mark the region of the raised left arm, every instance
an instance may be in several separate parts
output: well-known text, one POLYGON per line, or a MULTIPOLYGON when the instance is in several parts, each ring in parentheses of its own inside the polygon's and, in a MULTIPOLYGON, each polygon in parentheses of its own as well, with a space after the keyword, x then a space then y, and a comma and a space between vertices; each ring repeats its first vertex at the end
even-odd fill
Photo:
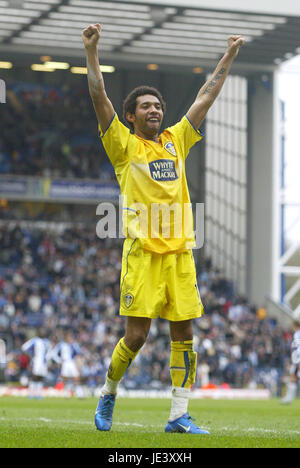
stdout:
POLYGON ((229 73, 232 64, 238 53, 240 48, 245 42, 242 36, 230 36, 228 39, 228 47, 224 55, 218 64, 212 76, 201 88, 195 100, 186 115, 194 127, 198 129, 205 118, 208 111, 218 96, 229 73))

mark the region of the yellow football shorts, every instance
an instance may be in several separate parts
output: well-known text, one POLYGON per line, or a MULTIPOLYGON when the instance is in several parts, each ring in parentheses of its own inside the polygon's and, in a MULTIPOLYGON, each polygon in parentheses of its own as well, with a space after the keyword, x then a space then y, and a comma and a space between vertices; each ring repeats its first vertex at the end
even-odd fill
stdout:
POLYGON ((195 263, 192 251, 188 251, 177 254, 162 254, 146 251, 142 248, 139 240, 127 238, 124 242, 122 261, 122 267, 120 283, 120 315, 149 318, 154 319, 160 317, 172 321, 182 321, 200 317, 204 312, 197 284, 195 263))

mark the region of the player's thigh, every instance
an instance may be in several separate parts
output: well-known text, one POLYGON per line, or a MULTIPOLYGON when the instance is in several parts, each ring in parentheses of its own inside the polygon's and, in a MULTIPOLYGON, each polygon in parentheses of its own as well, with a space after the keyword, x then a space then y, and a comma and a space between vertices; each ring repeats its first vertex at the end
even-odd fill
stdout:
MULTIPOLYGON (((158 317, 161 309, 165 301, 165 291, 164 284, 160 283, 161 275, 162 256, 144 250, 139 239, 126 239, 123 250, 121 278, 120 285, 120 315, 129 317, 153 319, 158 317)), ((143 325, 133 325, 133 329, 140 330, 143 325)))
POLYGON ((171 321, 169 321, 170 331, 170 336, 172 341, 185 341, 192 340, 193 338, 193 320, 187 320, 183 321, 179 321, 177 322, 171 321))
POLYGON ((32 370, 32 375, 36 376, 38 378, 42 378, 46 376, 47 374, 47 367, 42 360, 34 360, 32 370))
MULTIPOLYGON (((170 255, 166 256, 164 267, 164 280, 167 285, 167 294, 168 300, 161 315, 161 317, 170 321, 171 322, 185 322, 200 317, 203 313, 203 307, 198 289, 194 259, 191 250, 177 255, 170 255)), ((186 334, 186 325, 184 328, 186 334)))
POLYGON ((79 372, 74 362, 72 361, 67 361, 63 363, 61 372, 61 376, 65 378, 75 378, 79 377, 79 372))

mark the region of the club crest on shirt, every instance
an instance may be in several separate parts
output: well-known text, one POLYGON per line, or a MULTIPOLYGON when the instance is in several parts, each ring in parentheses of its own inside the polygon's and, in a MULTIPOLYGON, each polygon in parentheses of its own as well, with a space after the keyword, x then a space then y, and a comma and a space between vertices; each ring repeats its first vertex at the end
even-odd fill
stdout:
POLYGON ((176 151, 173 143, 169 141, 165 143, 164 147, 169 153, 175 157, 177 157, 176 151))
POLYGON ((134 300, 134 296, 130 293, 125 293, 123 296, 123 301, 127 309, 128 308, 132 305, 132 304, 134 300))

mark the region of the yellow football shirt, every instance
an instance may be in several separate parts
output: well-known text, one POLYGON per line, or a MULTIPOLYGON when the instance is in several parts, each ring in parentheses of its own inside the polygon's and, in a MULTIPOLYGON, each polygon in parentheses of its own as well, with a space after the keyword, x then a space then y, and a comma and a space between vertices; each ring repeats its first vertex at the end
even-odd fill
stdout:
POLYGON ((104 132, 99 128, 104 148, 114 168, 121 190, 123 214, 123 236, 131 238, 139 238, 144 249, 161 254, 188 250, 195 246, 193 227, 193 217, 185 170, 185 160, 192 146, 202 139, 200 132, 194 128, 185 115, 180 122, 166 129, 160 134, 158 142, 144 139, 130 132, 128 128, 120 122, 116 113, 110 125, 104 132))

